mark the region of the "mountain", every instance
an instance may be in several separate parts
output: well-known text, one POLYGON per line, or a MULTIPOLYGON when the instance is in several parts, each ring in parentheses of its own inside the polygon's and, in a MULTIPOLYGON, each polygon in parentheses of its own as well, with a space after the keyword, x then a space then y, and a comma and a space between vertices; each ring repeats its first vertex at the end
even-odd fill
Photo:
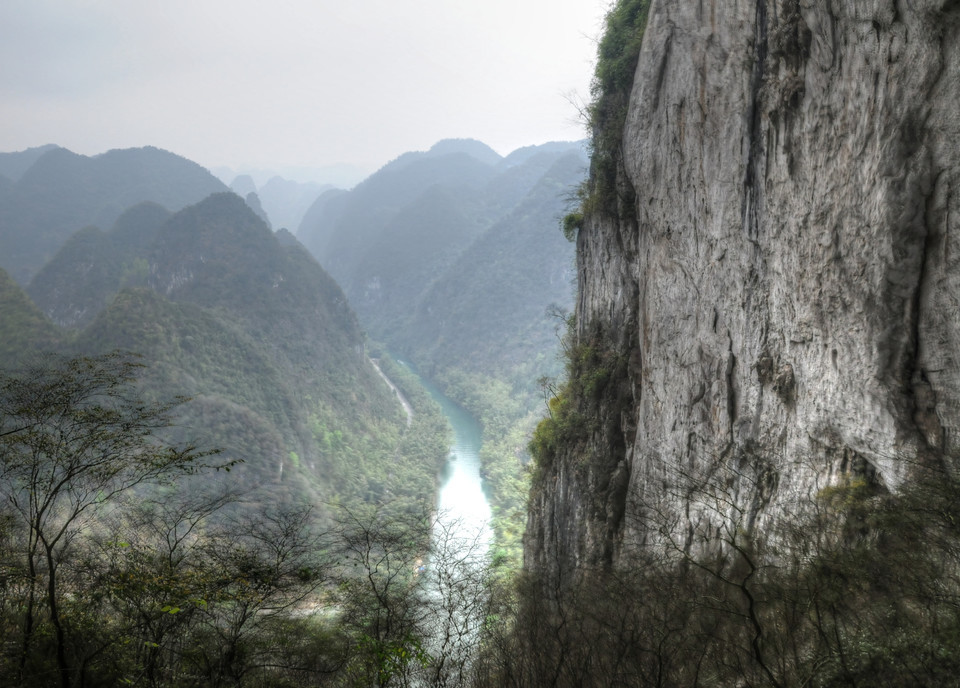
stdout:
POLYGON ((425 154, 429 157, 438 157, 460 153, 465 154, 487 165, 495 165, 502 160, 501 156, 484 143, 473 139, 445 139, 434 144, 425 154))
POLYGON ((150 147, 135 149, 115 150, 93 157, 81 156, 62 148, 54 148, 44 151, 0 199, 0 265, 24 285, 56 252, 74 232, 88 225, 108 227, 128 208, 142 201, 152 201, 174 212, 226 187, 199 165, 171 153, 150 147))
POLYGON ((259 197, 256 192, 251 192, 244 197, 248 206, 268 227, 273 228, 269 218, 262 205, 259 197))
POLYGON ((333 185, 310 182, 303 183, 289 180, 279 176, 272 176, 259 190, 251 175, 239 175, 231 183, 230 188, 239 195, 249 200, 249 194, 255 193, 265 215, 262 215, 273 228, 286 228, 292 231, 298 228, 305 215, 321 194, 332 189, 333 185))
POLYGON ((10 365, 15 365, 27 355, 38 349, 52 349, 60 343, 60 333, 57 329, 6 272, 0 269, 0 333, 4 333, 0 340, 0 361, 10 365))
POLYGON ((363 284, 372 277, 364 266, 370 247, 376 246, 384 239, 389 222, 408 204, 435 186, 443 186, 457 193, 481 187, 495 175, 492 167, 465 152, 456 151, 436 155, 429 153, 409 153, 388 164, 334 203, 322 198, 325 210, 321 213, 307 211, 314 223, 308 226, 303 222, 297 235, 331 274, 341 283, 363 284))
POLYGON ((575 275, 571 246, 558 229, 558 217, 565 210, 567 194, 584 178, 583 159, 575 152, 560 156, 544 156, 553 162, 516 206, 471 243, 446 270, 438 271, 420 298, 408 330, 396 345, 439 367, 458 367, 473 373, 494 375, 522 386, 551 371, 552 355, 557 345, 557 320, 548 310, 562 311, 571 307, 575 275))
POLYGON ((7 178, 12 181, 18 180, 41 156, 50 151, 61 147, 51 144, 46 145, 27 149, 23 151, 15 152, 6 152, 0 153, 0 175, 7 178))
POLYGON ((301 223, 299 237, 343 287, 366 332, 410 362, 480 421, 485 434, 480 469, 494 514, 493 524, 499 560, 518 567, 528 484, 526 441, 544 402, 540 381, 560 374, 558 330, 566 328, 564 318, 573 304, 573 247, 560 230, 560 222, 587 170, 582 143, 554 144, 528 148, 505 159, 475 140, 442 141, 428 151, 403 154, 351 191, 322 194, 301 223))
POLYGON ((58 252, 33 278, 27 288, 29 295, 51 320, 61 327, 72 328, 86 325, 109 303, 119 290, 127 286, 144 286, 149 272, 149 266, 144 257, 146 249, 155 241, 158 230, 172 214, 159 205, 151 202, 144 202, 128 210, 118 218, 110 232, 106 233, 95 227, 88 227, 73 234, 58 252))
POLYGON ((351 274, 343 276, 343 284, 355 307, 378 337, 391 341, 390 333, 405 325, 406 319, 430 284, 454 263, 459 255, 477 238, 484 228, 472 212, 475 201, 469 192, 434 185, 410 202, 387 221, 375 240, 361 250, 352 263, 355 267, 351 274))
POLYGON ((246 198, 248 194, 257 192, 257 188, 253 178, 249 175, 246 174, 242 175, 238 175, 230 184, 230 189, 235 193, 243 198, 246 198))
POLYGON ((230 184, 239 176, 249 176, 258 188, 263 188, 274 176, 306 186, 316 184, 326 188, 351 188, 368 176, 371 172, 369 168, 360 167, 346 163, 337 163, 320 167, 306 166, 275 166, 268 169, 262 169, 245 167, 241 170, 220 166, 210 168, 211 172, 226 184, 230 184))
POLYGON ((512 167, 523 163, 535 156, 546 154, 560 154, 576 152, 587 156, 588 146, 586 141, 572 142, 560 141, 522 147, 513 151, 501 160, 499 164, 504 167, 512 167))
MULTIPOLYGON (((432 186, 440 184, 447 186, 475 187, 488 181, 493 175, 493 156, 500 157, 485 145, 468 139, 440 141, 427 152, 408 152, 387 164, 350 191, 342 206, 337 205, 324 212, 311 206, 298 230, 298 236, 313 253, 327 260, 331 251, 328 247, 339 235, 351 233, 358 227, 373 226, 368 231, 376 232, 383 217, 398 210, 407 202, 432 186)), ((314 205, 327 206, 329 201, 323 194, 314 205)), ((362 247, 369 242, 357 238, 351 244, 362 247)), ((335 262, 338 251, 333 250, 331 263, 335 262)), ((348 245, 339 251, 349 250, 348 245)))
MULTIPOLYGON (((515 299, 526 300, 536 312, 534 320, 541 322, 550 303, 569 307, 572 295, 566 286, 550 295, 523 289, 511 291, 510 285, 529 285, 532 275, 551 274, 555 280, 568 270, 573 251, 555 226, 584 170, 577 144, 551 144, 543 151, 530 150, 513 165, 502 165, 503 159, 478 141, 454 140, 439 143, 425 153, 408 153, 389 164, 349 193, 321 196, 301 226, 300 237, 343 286, 364 325, 374 335, 423 364, 436 364, 429 356, 438 340, 465 342, 443 330, 456 320, 439 314, 470 306, 455 318, 467 318, 492 292, 511 299, 491 302, 510 310, 515 299)), ((504 324, 487 317, 488 334, 462 351, 462 361, 469 361, 476 348, 492 340, 504 341, 504 324)), ((449 347, 443 357, 447 366, 457 359, 449 347)), ((519 344, 511 322, 510 340, 519 344)), ((492 364, 494 355, 483 359, 492 364)), ((517 351, 514 360, 524 357, 517 351)))
POLYGON ((0 204, 7 203, 9 194, 12 193, 14 186, 14 182, 7 177, 0 175, 0 204))
POLYGON ((306 212, 322 193, 333 188, 331 184, 321 184, 313 182, 303 183, 289 180, 279 176, 273 176, 257 191, 261 201, 275 228, 285 228, 291 231, 296 231, 300 224, 306 212))
MULTIPOLYGON (((255 501, 412 500, 431 493, 446 448, 426 439, 401 451, 400 442, 421 423, 432 423, 430 409, 423 409, 409 432, 402 407, 366 357, 363 335, 341 289, 288 232, 273 233, 239 196, 221 192, 172 214, 153 203, 138 204, 122 215, 108 233, 92 228, 76 233, 29 285, 46 310, 64 324, 80 328, 62 344, 75 352, 97 353, 117 348, 139 352, 149 364, 144 385, 152 396, 186 395, 192 398, 180 419, 178 433, 198 435, 205 444, 223 448, 226 457, 244 459, 231 476, 233 483, 252 490, 255 501), (397 480, 386 480, 387 467, 397 480)), ((44 318, 21 305, 30 301, 21 295, 18 320, 44 318)))

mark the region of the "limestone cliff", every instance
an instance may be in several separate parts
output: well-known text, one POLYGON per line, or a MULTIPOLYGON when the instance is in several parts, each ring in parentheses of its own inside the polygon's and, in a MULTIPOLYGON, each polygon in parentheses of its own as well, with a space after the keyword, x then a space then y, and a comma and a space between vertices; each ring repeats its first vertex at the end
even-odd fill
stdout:
POLYGON ((588 360, 573 363, 574 375, 594 377, 571 387, 582 430, 541 465, 532 496, 526 555, 527 568, 546 572, 616 563, 632 548, 662 536, 686 548, 726 525, 768 534, 816 499, 820 490, 854 473, 883 490, 898 491, 917 465, 935 463, 954 473, 960 471, 960 4, 955 0, 754 0, 747 2, 652 0, 619 151, 618 210, 589 209, 577 240, 579 283, 575 344, 588 360))

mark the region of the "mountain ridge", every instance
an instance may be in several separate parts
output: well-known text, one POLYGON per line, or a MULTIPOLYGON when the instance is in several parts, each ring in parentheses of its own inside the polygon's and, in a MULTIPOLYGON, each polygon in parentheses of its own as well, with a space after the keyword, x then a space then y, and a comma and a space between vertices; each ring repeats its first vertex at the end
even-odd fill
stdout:
MULTIPOLYGON (((404 434, 427 432, 418 426, 408 431, 402 408, 365 356, 365 338, 341 289, 289 232, 273 233, 238 195, 222 191, 172 214, 155 203, 140 203, 123 214, 108 233, 92 227, 75 234, 29 286, 47 311, 75 330, 58 331, 10 284, 11 299, 22 305, 10 317, 22 322, 37 322, 56 335, 55 348, 82 354, 119 349, 136 351, 151 363, 141 384, 152 395, 182 394, 191 397, 173 433, 192 429, 231 458, 244 460, 230 478, 249 487, 256 486, 256 500, 368 500, 393 495, 400 501, 415 498, 404 490, 432 491, 442 453, 428 440, 406 447, 402 486, 381 480, 386 455, 395 453, 404 434)), ((421 409, 424 423, 433 422, 429 409, 421 409)))
POLYGON ((226 187, 201 166, 177 155, 154 147, 112 150, 96 156, 84 156, 56 146, 41 154, 6 191, 0 204, 0 265, 24 285, 75 231, 89 225, 108 227, 128 208, 142 201, 153 201, 173 211, 199 201, 213 192, 226 191, 226 187))

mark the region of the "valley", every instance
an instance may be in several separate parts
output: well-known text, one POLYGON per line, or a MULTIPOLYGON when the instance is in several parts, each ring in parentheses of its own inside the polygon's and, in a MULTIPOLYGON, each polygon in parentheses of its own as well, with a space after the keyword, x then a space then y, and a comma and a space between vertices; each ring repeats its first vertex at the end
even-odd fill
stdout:
MULTIPOLYGON (((74 548, 50 550, 60 563, 44 570, 34 554, 16 551, 22 527, 10 521, 5 563, 14 573, 29 564, 41 578, 76 591, 94 584, 107 560, 120 572, 160 555, 151 533, 168 532, 171 561, 164 569, 169 592, 151 590, 155 603, 124 587, 111 594, 99 642, 114 647, 123 624, 152 624, 175 612, 181 637, 196 637, 202 657, 222 657, 210 680, 223 680, 246 665, 223 664, 231 647, 198 640, 237 611, 247 564, 222 558, 249 552, 251 566, 261 566, 264 605, 250 607, 249 643, 263 643, 278 623, 320 642, 319 632, 333 635, 317 662, 365 626, 350 626, 349 614, 396 620, 346 656, 352 671, 375 672, 403 655, 399 675, 424 677, 440 669, 419 660, 423 628, 445 628, 428 649, 462 679, 475 661, 491 575, 518 576, 528 470, 524 439, 541 407, 537 378, 556 373, 555 313, 572 306, 572 247, 555 226, 586 167, 580 143, 552 144, 502 158, 479 142, 455 139, 400 158, 354 189, 328 199, 322 189, 296 235, 273 225, 253 190, 245 198, 219 190, 188 205, 171 204, 167 184, 186 186, 194 164, 154 149, 117 151, 87 159, 56 147, 4 158, 43 193, 20 191, 9 197, 0 253, 13 257, 26 239, 17 230, 43 218, 51 196, 66 198, 92 174, 103 176, 101 204, 118 208, 112 215, 83 216, 82 203, 61 212, 59 230, 44 231, 46 263, 10 263, 21 284, 4 274, 1 322, 6 329, 3 365, 10 388, 29 384, 38 366, 81 366, 109 378, 116 361, 132 361, 120 384, 146 404, 170 399, 169 413, 151 434, 158 445, 192 447, 216 461, 167 485, 146 478, 136 492, 147 511, 110 499, 94 506, 97 536, 65 522, 74 548), (129 196, 125 164, 146 171, 159 160, 168 168, 129 196), (110 528, 128 529, 122 550, 111 549, 110 528), (202 570, 221 581, 188 592, 202 570), (318 572, 292 580, 287 565, 318 572), (127 603, 146 606, 140 620, 131 619, 127 603), (263 561, 278 534, 276 565, 263 561), (240 550, 215 544, 227 532, 240 550), (351 286, 344 292, 324 266, 351 286)), ((3 623, 23 634, 23 648, 3 659, 0 672, 29 684, 49 659, 72 686, 75 662, 94 661, 77 641, 74 611, 59 611, 60 592, 18 617, 19 594, 34 595, 32 583, 9 597, 3 623), (57 653, 46 658, 32 628, 58 629, 57 653)), ((158 671, 179 671, 192 661, 169 635, 155 635, 135 658, 158 671)), ((25 486, 5 472, 0 484, 10 503, 18 504, 25 486)), ((3 452, 20 452, 19 431, 13 426, 3 452)), ((51 515, 58 519, 69 493, 56 493, 51 515)), ((61 458, 49 455, 50 470, 59 471, 61 458)), ((98 673, 116 671, 97 659, 98 673)))
POLYGON ((561 4, 325 5, 148 6, 107 0, 81 9, 33 2, 0 9, 4 64, 2 112, 24 130, 42 131, 63 112, 84 154, 5 128, 0 136, 34 146, 0 154, 0 685, 22 688, 591 687, 804 688, 954 686, 960 675, 960 261, 960 3, 790 0, 724 4, 678 0, 611 0, 598 24, 590 95, 563 94, 588 139, 551 141, 540 89, 562 81, 521 76, 521 66, 551 70, 575 55, 572 37, 553 54, 541 48, 567 8, 561 4), (215 170, 152 144, 221 151, 215 170), (90 152, 93 139, 141 146, 90 152), (464 115, 489 139, 462 138, 464 115), (117 124, 122 102, 141 114, 117 124))

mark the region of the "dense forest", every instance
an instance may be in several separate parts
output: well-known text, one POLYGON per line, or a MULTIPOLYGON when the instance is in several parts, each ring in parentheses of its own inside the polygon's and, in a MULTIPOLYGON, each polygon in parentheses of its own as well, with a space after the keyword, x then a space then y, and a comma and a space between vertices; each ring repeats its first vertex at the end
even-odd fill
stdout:
POLYGON ((480 604, 485 588, 463 571, 462 558, 434 556, 430 573, 418 576, 416 562, 425 555, 431 528, 430 512, 391 502, 340 501, 329 517, 306 503, 251 504, 244 495, 218 489, 209 480, 211 473, 231 471, 241 460, 175 440, 159 441, 184 399, 146 401, 136 382, 145 364, 126 354, 71 358, 49 355, 40 362, 0 379, 3 520, 0 524, 0 625, 5 639, 0 674, 11 685, 37 686, 114 685, 189 686, 248 685, 384 685, 417 679, 442 684, 462 670, 468 658, 454 641, 469 632, 454 623, 469 604, 480 604), (455 575, 458 593, 437 598, 421 594, 428 576, 436 582, 455 575))

